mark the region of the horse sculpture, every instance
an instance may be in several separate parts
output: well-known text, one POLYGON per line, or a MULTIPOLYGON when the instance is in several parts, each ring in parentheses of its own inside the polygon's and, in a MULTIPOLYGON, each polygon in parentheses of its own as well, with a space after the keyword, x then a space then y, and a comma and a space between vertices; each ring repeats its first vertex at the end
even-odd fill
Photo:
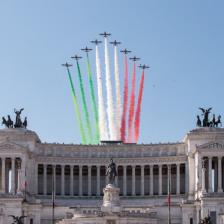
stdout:
POLYGON ((28 123, 27 118, 26 116, 22 122, 21 115, 21 114, 24 109, 23 108, 19 110, 17 111, 15 108, 14 111, 16 115, 15 124, 12 120, 10 116, 11 115, 7 115, 7 119, 4 117, 2 117, 2 125, 5 125, 5 127, 10 128, 27 128, 28 123))
POLYGON ((10 115, 8 115, 8 120, 7 121, 9 128, 13 128, 13 121, 11 119, 10 115))
POLYGON ((197 127, 201 127, 202 125, 201 119, 200 118, 198 114, 197 117, 197 124, 196 122, 197 127))
POLYGON ((27 117, 25 117, 23 124, 22 124, 24 128, 27 128, 27 123, 28 125, 27 121, 27 117))
POLYGON ((214 127, 218 127, 219 123, 221 127, 222 126, 221 117, 221 115, 219 115, 217 119, 216 121, 215 119, 214 126, 214 127))
POLYGON ((7 121, 4 116, 3 118, 2 116, 2 125, 4 125, 9 128, 9 126, 7 121))

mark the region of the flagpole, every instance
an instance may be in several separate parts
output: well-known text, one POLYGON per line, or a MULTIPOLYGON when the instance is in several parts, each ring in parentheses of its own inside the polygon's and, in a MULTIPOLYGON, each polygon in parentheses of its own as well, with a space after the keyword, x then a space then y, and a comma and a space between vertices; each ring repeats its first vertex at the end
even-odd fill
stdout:
POLYGON ((27 187, 26 184, 27 186, 26 179, 27 179, 26 176, 27 167, 25 167, 25 177, 24 186, 25 184, 24 189, 24 198, 26 202, 27 187))
POLYGON ((55 176, 55 167, 53 164, 52 169, 52 224, 54 224, 54 216, 55 202, 55 178, 54 180, 55 176))
POLYGON ((171 224, 171 217, 170 206, 171 200, 170 195, 171 191, 170 186, 171 188, 170 183, 171 169, 170 165, 168 165, 168 224, 171 224))

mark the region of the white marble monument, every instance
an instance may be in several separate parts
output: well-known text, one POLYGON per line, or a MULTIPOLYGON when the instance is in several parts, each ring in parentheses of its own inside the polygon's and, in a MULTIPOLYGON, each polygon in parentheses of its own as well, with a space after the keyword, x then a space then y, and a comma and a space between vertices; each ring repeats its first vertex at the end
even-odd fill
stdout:
POLYGON ((102 213, 103 212, 112 213, 116 213, 121 212, 121 207, 119 195, 120 189, 116 187, 112 184, 108 184, 103 190, 104 195, 103 200, 103 204, 101 208, 102 213))
POLYGON ((21 216, 25 214, 24 224, 48 224, 52 222, 52 199, 51 194, 53 177, 54 179, 56 193, 55 200, 55 220, 65 223, 118 223, 153 223, 166 224, 168 215, 167 200, 167 194, 168 172, 171 172, 171 215, 172 223, 179 224, 199 223, 200 219, 210 214, 214 223, 219 224, 224 224, 224 128, 203 127, 189 131, 181 142, 156 144, 121 144, 81 145, 50 143, 43 143, 35 132, 21 128, 0 129, 0 224, 12 223, 12 219, 9 215, 21 216), (119 195, 111 192, 107 182, 105 161, 109 161, 112 156, 117 166, 117 175, 115 179, 116 187, 120 189, 120 200, 114 201, 114 195, 119 195), (113 200, 105 195, 109 192, 113 200), (106 199, 102 200, 104 192, 106 199))

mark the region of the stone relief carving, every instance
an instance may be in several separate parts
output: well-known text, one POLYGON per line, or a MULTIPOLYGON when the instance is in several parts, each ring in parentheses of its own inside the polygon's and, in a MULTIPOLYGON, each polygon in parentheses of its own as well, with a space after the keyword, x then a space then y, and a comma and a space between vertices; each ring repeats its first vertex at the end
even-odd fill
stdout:
POLYGON ((197 146, 199 145, 196 145, 196 148, 201 149, 216 149, 214 148, 219 149, 224 149, 224 144, 223 143, 215 142, 209 142, 211 143, 207 143, 202 145, 197 146))

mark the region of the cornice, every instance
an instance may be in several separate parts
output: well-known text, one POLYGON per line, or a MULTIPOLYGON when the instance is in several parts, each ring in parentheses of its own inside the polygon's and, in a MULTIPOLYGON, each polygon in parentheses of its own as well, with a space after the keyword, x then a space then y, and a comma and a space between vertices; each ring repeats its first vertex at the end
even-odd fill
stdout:
MULTIPOLYGON (((154 157, 134 158, 114 158, 115 163, 116 162, 117 166, 122 165, 143 165, 156 164, 154 165, 161 164, 170 164, 185 163, 187 160, 187 156, 175 156, 171 157, 154 157)), ((107 165, 110 159, 110 157, 98 158, 71 158, 51 157, 38 157, 37 159, 36 157, 36 162, 40 164, 54 164, 58 165, 62 164, 67 165, 71 164, 78 165, 107 165)))

